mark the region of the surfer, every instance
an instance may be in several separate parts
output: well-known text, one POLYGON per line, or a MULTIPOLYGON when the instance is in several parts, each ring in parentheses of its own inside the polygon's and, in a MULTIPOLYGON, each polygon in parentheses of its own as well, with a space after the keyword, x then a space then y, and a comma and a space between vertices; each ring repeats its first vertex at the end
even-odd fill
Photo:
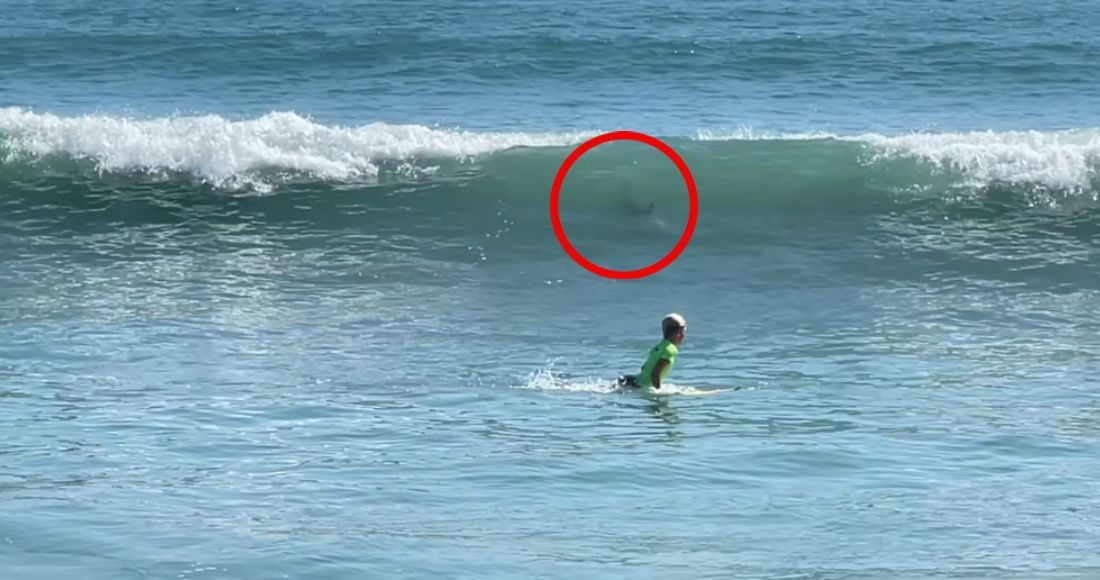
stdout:
POLYGON ((681 315, 673 313, 664 317, 661 324, 663 336, 662 340, 651 348, 647 359, 642 367, 640 375, 621 375, 617 381, 620 387, 651 387, 655 389, 660 389, 662 383, 671 369, 678 354, 678 348, 685 338, 686 328, 686 321, 681 315))

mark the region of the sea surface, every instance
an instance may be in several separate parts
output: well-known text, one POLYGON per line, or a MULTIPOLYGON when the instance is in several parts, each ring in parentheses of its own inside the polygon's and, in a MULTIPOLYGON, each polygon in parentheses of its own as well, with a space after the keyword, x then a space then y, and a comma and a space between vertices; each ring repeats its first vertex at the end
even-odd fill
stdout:
MULTIPOLYGON (((0 483, 0 580, 445 579, 1096 580, 1100 574, 1100 13, 1087 0, 677 2, 414 0, 99 2, 0 2, 0 483), (585 140, 618 129, 662 138, 685 162, 698 189, 696 222, 678 259, 648 278, 609 280, 574 262, 550 225, 550 189, 560 165, 585 140), (689 327, 665 395, 618 392, 614 377, 637 371, 669 311, 684 314, 689 327)), ((692 211, 683 175, 658 149, 630 141, 604 144, 580 158, 564 178, 558 212, 570 245, 594 265, 628 272, 656 263, 681 241, 692 211)))

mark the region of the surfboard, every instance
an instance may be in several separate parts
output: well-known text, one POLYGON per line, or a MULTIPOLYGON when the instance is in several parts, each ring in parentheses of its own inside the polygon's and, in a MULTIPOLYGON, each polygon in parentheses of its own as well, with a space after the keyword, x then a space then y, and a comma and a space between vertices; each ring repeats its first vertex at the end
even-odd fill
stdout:
POLYGON ((721 394, 738 390, 741 387, 725 388, 703 388, 690 386, 666 384, 657 390, 647 388, 633 389, 642 394, 648 396, 705 396, 721 394))

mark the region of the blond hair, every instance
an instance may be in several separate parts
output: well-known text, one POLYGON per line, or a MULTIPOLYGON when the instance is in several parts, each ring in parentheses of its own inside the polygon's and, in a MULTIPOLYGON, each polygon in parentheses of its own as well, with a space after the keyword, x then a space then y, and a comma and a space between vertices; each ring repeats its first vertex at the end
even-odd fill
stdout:
POLYGON ((661 326, 663 336, 667 339, 670 335, 674 334, 682 328, 686 328, 686 320, 681 315, 674 313, 670 313, 663 318, 661 326))

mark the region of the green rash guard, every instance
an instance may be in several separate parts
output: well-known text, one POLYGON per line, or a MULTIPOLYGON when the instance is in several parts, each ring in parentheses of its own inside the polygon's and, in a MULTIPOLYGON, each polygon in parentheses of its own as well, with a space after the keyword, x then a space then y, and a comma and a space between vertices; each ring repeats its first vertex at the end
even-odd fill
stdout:
POLYGON ((660 378, 661 382, 664 382, 674 363, 678 352, 678 347, 666 338, 650 349, 648 359, 642 367, 641 373, 637 378, 637 383, 644 387, 652 387, 652 372, 659 360, 666 360, 670 363, 665 366, 661 373, 660 378))

